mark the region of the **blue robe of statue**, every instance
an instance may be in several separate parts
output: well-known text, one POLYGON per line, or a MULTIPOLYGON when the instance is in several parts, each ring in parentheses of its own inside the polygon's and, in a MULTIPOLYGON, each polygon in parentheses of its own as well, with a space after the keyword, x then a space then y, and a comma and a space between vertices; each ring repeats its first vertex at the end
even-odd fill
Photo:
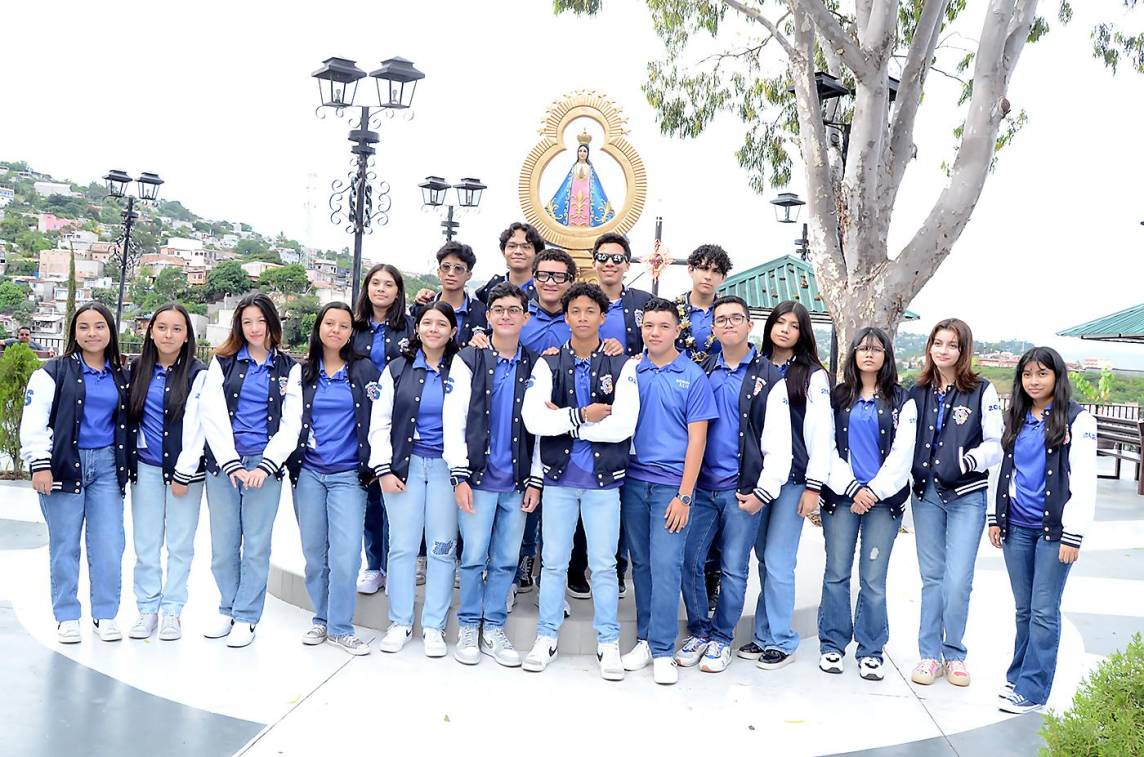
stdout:
POLYGON ((587 179, 577 179, 575 175, 578 163, 573 165, 547 207, 547 211, 560 225, 578 227, 594 227, 602 225, 612 219, 615 214, 595 171, 590 162, 586 162, 588 173, 587 179))

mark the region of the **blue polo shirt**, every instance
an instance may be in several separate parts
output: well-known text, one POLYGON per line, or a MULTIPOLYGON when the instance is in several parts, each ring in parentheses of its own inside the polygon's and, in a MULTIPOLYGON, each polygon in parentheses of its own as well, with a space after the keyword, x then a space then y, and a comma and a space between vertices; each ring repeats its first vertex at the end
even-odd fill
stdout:
MULTIPOLYGON (((454 312, 457 320, 456 332, 454 336, 454 342, 459 346, 464 346, 461 340, 461 333, 465 323, 469 315, 469 308, 470 298, 466 292, 462 304, 458 307, 454 308, 454 312)), ((438 293, 434 299, 435 302, 441 300, 442 294, 438 293)))
POLYGON ((520 336, 520 342, 527 348, 539 354, 553 347, 559 347, 571 338, 571 331, 565 320, 563 312, 550 313, 539 307, 537 300, 529 301, 528 309, 531 316, 522 329, 520 336))
POLYGON ((522 351, 520 345, 512 358, 497 357, 494 370, 490 412, 489 435, 489 452, 483 477, 477 489, 497 493, 512 492, 516 487, 514 477, 512 425, 515 411, 515 394, 516 374, 522 351))
POLYGON ((386 349, 386 340, 388 331, 388 327, 383 323, 379 324, 370 318, 370 330, 372 337, 372 345, 370 351, 370 358, 379 371, 383 370, 386 366, 387 362, 386 349))
POLYGON ((711 491, 723 491, 737 489, 739 476, 739 440, 740 432, 739 401, 743 381, 748 367, 755 357, 755 350, 753 345, 734 370, 729 369, 722 354, 718 356, 714 370, 708 377, 718 414, 709 424, 705 453, 697 484, 699 488, 711 491))
MULTIPOLYGON (((585 489, 612 489, 620 487, 621 481, 611 482, 604 487, 598 487, 595 472, 594 450, 591 442, 579 439, 573 439, 569 462, 556 485, 563 487, 585 489)), ((574 356, 574 385, 576 400, 576 406, 581 408, 591 404, 591 358, 582 359, 574 356)))
POLYGON ((677 486, 681 483, 688 440, 688 423, 718 418, 718 411, 710 385, 702 369, 684 353, 680 353, 673 362, 658 369, 645 354, 637 367, 638 390, 641 398, 639 415, 633 440, 634 452, 630 458, 627 476, 641 481, 677 486))
POLYGON ((939 389, 935 387, 933 390, 936 403, 937 417, 934 426, 933 438, 935 442, 932 450, 936 453, 936 441, 940 435, 944 424, 946 408, 945 405, 945 389, 939 389))
POLYGON ((348 366, 343 365, 331 378, 324 369, 324 362, 319 358, 317 382, 312 402, 311 425, 309 438, 304 454, 304 465, 321 474, 340 473, 357 469, 359 462, 356 411, 348 375, 348 366))
POLYGON ((847 430, 851 469, 857 482, 867 484, 876 476, 881 466, 880 429, 876 399, 863 399, 859 398, 851 410, 847 424, 847 430))
POLYGON ((713 306, 706 309, 701 309, 688 302, 687 307, 691 335, 695 341, 694 352, 706 352, 710 355, 721 351, 721 345, 717 339, 713 341, 710 347, 705 347, 707 339, 711 336, 713 327, 713 306))
POLYGON ((452 389, 452 377, 448 379, 447 385, 442 379, 441 366, 431 369, 426 362, 423 351, 418 350, 414 363, 414 368, 424 368, 424 382, 416 425, 416 435, 411 452, 423 458, 440 458, 443 454, 443 439, 442 412, 444 393, 452 389))
POLYGON ((164 421, 165 399, 167 388, 168 371, 159 364, 155 364, 153 369, 145 401, 141 427, 144 442, 138 446, 138 457, 141 462, 155 466, 161 466, 163 462, 164 421))
POLYGON ((606 313, 606 319, 599 331, 599 336, 602 341, 610 338, 615 339, 626 348, 627 344, 627 331, 622 297, 611 302, 606 313))
POLYGON ((236 410, 232 420, 232 427, 236 451, 240 456, 261 455, 268 441, 268 424, 269 375, 273 357, 273 350, 269 353, 264 363, 258 365, 250 355, 247 347, 243 346, 237 354, 237 359, 245 364, 238 369, 245 374, 239 394, 236 410))
POLYGON ((1045 426, 1043 419, 1037 419, 1029 412, 1014 444, 1013 457, 1015 476, 1015 495, 1012 499, 1009 520, 1011 524, 1028 528, 1038 529, 1042 527, 1045 501, 1046 451, 1044 434, 1045 426))
POLYGON ((102 370, 95 371, 80 356, 85 393, 84 404, 79 432, 78 445, 79 449, 98 449, 115 444, 115 413, 120 399, 114 376, 107 362, 102 370))

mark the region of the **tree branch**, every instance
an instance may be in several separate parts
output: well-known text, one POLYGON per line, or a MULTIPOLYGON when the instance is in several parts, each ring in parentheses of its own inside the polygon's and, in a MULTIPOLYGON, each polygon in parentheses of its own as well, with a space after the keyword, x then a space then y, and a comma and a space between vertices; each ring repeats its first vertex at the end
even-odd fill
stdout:
MULTIPOLYGON (((866 53, 857 42, 842 26, 837 19, 821 0, 788 0, 792 11, 802 12, 812 21, 816 29, 834 49, 838 51, 847 67, 860 79, 868 79, 876 74, 876 69, 871 63, 866 53)), ((725 3, 733 0, 724 0, 725 3)))
POLYGON ((724 5, 731 8, 764 26, 779 43, 792 59, 798 54, 793 44, 781 31, 776 23, 766 18, 762 11, 737 0, 721 0, 724 5))

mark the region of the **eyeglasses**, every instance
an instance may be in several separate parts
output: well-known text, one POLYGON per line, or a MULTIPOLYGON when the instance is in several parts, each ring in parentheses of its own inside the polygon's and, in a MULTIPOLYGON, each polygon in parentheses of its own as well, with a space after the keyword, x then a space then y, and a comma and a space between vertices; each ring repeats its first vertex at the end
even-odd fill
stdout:
POLYGON ((534 274, 535 281, 543 283, 550 282, 561 284, 571 281, 573 277, 572 274, 565 272, 539 271, 534 274))
POLYGON ((529 242, 518 243, 514 242, 510 242, 505 245, 505 250, 510 252, 518 250, 524 252, 532 251, 534 247, 533 243, 529 242))
POLYGON ((467 266, 463 264, 443 263, 438 265, 441 272, 446 274, 455 273, 459 275, 463 275, 468 272, 467 266))
POLYGON ((610 254, 601 252, 596 252, 593 257, 596 263, 605 264, 610 260, 613 264, 618 266, 627 263, 628 259, 626 255, 621 253, 610 254))
POLYGON ((740 313, 727 315, 717 317, 713 320, 715 325, 720 327, 733 326, 739 326, 746 322, 747 317, 740 313))
POLYGON ((872 354, 881 354, 885 352, 884 348, 880 346, 872 345, 862 345, 856 349, 856 352, 864 352, 872 354))
POLYGON ((519 306, 511 306, 507 307, 499 306, 495 306, 489 309, 489 311, 495 317, 501 317, 507 315, 514 317, 520 316, 524 313, 524 309, 519 306))

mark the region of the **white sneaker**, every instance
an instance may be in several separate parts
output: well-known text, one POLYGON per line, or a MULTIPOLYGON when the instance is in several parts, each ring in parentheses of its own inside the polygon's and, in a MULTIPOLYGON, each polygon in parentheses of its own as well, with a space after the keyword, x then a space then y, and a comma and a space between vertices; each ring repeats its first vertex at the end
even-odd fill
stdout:
POLYGON ((379 645, 380 651, 388 653, 395 653, 400 651, 406 644, 410 640, 412 632, 412 627, 398 624, 391 624, 387 630, 379 645))
POLYGON ((844 671, 843 656, 839 653, 835 651, 830 651, 820 655, 819 667, 823 672, 831 674, 840 674, 844 671))
POLYGON ((439 658, 447 655, 447 646, 442 631, 435 629, 428 629, 423 631, 423 643, 425 656, 431 658, 439 658))
POLYGON ((598 643, 596 655, 599 663, 601 677, 606 680, 615 681, 623 680, 625 672, 620 653, 618 642, 598 643))
POLYGON ((179 615, 170 614, 172 615, 164 614, 163 616, 159 634, 159 639, 165 641, 172 641, 181 639, 181 624, 179 615))
POLYGON ((122 633, 118 627, 116 620, 113 618, 108 619, 93 620, 93 624, 97 635, 102 641, 109 642, 118 641, 122 639, 122 633))
POLYGON ((254 640, 255 634, 255 625, 242 622, 236 622, 227 638, 226 646, 233 648, 241 648, 247 646, 254 640))
POLYGON ((454 653, 454 657, 458 662, 468 665, 478 665, 481 658, 481 651, 478 645, 479 628, 471 626, 463 626, 459 628, 458 641, 454 653))
POLYGON ((377 593, 385 584, 385 574, 378 570, 373 570, 365 569, 359 574, 356 585, 356 591, 362 594, 371 595, 377 593))
POLYGON ((626 671, 635 671, 640 670, 648 666, 652 661, 652 657, 649 644, 644 640, 638 640, 634 648, 622 657, 622 662, 623 666, 626 671))
POLYGON ((134 639, 146 639, 151 637, 155 630, 158 624, 158 615, 155 613, 141 613, 129 632, 129 638, 134 639))
POLYGON ((1015 684, 1007 682, 998 690, 997 695, 999 699, 1007 699, 1014 690, 1015 688, 1015 684))
POLYGON ((660 657, 654 659, 653 666, 653 678, 655 683, 663 685, 672 685, 678 682, 678 668, 673 657, 660 657))
POLYGON ((302 644, 309 646, 319 645, 325 642, 328 636, 327 629, 325 625, 315 623, 302 635, 302 644))
POLYGON ((884 676, 882 665, 882 661, 877 658, 871 657, 864 657, 859 660, 859 673, 860 677, 866 680, 877 681, 883 680, 884 676))
POLYGON ((508 667, 519 667, 522 663, 520 654, 513 646, 501 626, 489 629, 483 629, 480 635, 480 651, 484 654, 491 656, 498 664, 508 667))
POLYGON ((416 585, 421 586, 425 584, 427 572, 427 556, 418 556, 416 559, 416 585))
POLYGON ((548 664, 558 657, 558 640, 554 637, 541 635, 537 637, 533 647, 524 660, 522 666, 524 670, 532 672, 543 672, 548 664))
POLYGON ((729 665, 731 661, 732 652, 731 645, 712 640, 708 644, 703 659, 700 661, 699 668, 701 672, 716 673, 724 671, 729 665))
POLYGON ((362 656, 370 654, 370 649, 366 643, 362 641, 355 635, 351 633, 338 636, 326 636, 326 642, 342 649, 352 656, 362 656))
POLYGON ((696 665, 701 660, 705 653, 708 645, 708 640, 704 639, 700 639, 693 636, 688 636, 685 640, 683 645, 676 653, 674 657, 677 664, 683 667, 690 667, 696 665))
POLYGON ((223 615, 219 615, 216 621, 203 632, 204 637, 210 639, 217 639, 226 637, 230 634, 235 623, 231 617, 223 615))
POLYGON ((73 644, 80 643, 82 639, 80 631, 80 625, 78 620, 63 621, 59 623, 57 629, 57 639, 59 643, 66 644, 73 644))

